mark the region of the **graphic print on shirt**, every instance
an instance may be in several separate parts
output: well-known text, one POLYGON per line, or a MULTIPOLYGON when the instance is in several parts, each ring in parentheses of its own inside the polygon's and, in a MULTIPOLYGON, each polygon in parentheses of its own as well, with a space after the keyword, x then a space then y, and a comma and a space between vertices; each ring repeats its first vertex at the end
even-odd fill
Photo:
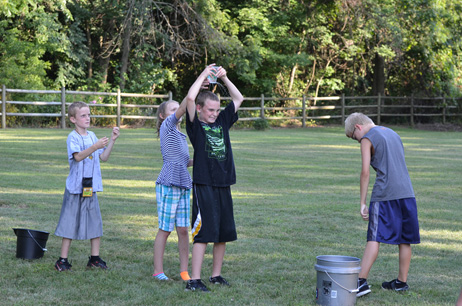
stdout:
POLYGON ((223 131, 221 126, 215 126, 211 127, 207 125, 202 125, 205 132, 206 138, 206 147, 205 149, 208 153, 208 157, 222 161, 226 159, 226 149, 224 141, 223 131))

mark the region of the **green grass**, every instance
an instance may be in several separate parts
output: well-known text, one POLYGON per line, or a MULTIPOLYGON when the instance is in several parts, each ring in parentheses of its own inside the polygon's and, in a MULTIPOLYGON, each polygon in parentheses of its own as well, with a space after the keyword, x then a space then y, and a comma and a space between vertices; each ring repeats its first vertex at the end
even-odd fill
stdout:
MULTIPOLYGON (((231 132, 237 175, 237 184, 232 187, 238 240, 228 244, 222 273, 233 285, 229 288, 212 287, 211 294, 184 293, 184 283, 180 281, 176 232, 168 239, 165 256, 165 271, 174 281, 160 284, 152 279, 152 248, 157 228, 157 216, 155 200, 155 180, 162 164, 158 140, 151 129, 123 129, 109 161, 102 164, 104 191, 99 196, 104 225, 101 254, 110 267, 110 271, 86 271, 85 267, 90 250, 89 241, 73 241, 70 252, 74 273, 59 273, 52 268, 59 254, 61 239, 53 235, 59 216, 68 168, 65 140, 70 130, 48 129, 14 129, 0 130, 0 304, 11 305, 243 305, 315 305, 316 256, 329 254, 362 257, 367 226, 359 214, 359 187, 360 155, 359 144, 346 138, 341 127, 303 129, 235 130, 231 132), (12 228, 21 227, 50 232, 44 257, 37 260, 16 259, 16 238, 12 228)), ((458 132, 432 132, 396 127, 404 142, 407 162, 417 199, 422 243, 414 247, 409 280, 411 291, 401 294, 380 290, 380 283, 397 277, 397 246, 383 245, 368 280, 372 287, 372 293, 357 300, 357 305, 454 305, 460 290, 462 239, 461 179, 462 167, 462 134, 458 132)), ((212 259, 209 245, 202 271, 203 278, 208 277, 211 271, 212 259)), ((109 129, 93 129, 98 137, 109 136, 109 129)))

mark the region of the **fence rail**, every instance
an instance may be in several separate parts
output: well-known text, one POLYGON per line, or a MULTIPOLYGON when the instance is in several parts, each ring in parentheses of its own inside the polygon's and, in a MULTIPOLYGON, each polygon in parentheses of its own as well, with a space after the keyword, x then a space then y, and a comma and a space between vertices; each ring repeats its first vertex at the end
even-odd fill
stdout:
POLYGON ((61 117, 61 127, 66 128, 66 105, 70 105, 72 103, 66 103, 66 96, 70 96, 74 95, 81 96, 101 96, 116 97, 116 104, 88 104, 92 107, 109 107, 116 108, 116 115, 92 115, 92 117, 99 118, 116 118, 116 123, 119 127, 122 119, 156 119, 151 116, 139 116, 121 115, 121 108, 155 108, 159 105, 144 105, 122 104, 121 102, 123 97, 131 97, 152 99, 153 98, 172 99, 172 93, 160 95, 137 94, 131 93, 123 93, 119 90, 116 92, 102 92, 80 91, 70 91, 62 87, 60 91, 48 90, 34 90, 12 89, 7 89, 3 84, 1 91, 2 92, 1 107, 2 128, 6 129, 6 117, 9 116, 36 117, 61 117), (61 109, 60 113, 22 113, 6 112, 6 104, 49 106, 56 106, 60 105, 61 109), (25 101, 6 101, 6 93, 33 94, 59 94, 61 102, 25 101))
MULTIPOLYGON (((305 127, 307 120, 321 120, 340 119, 342 125, 348 112, 359 111, 365 112, 369 117, 376 117, 376 121, 379 125, 384 117, 408 117, 413 127, 416 118, 423 117, 441 117, 444 125, 448 117, 457 117, 462 118, 460 107, 446 104, 447 98, 443 97, 430 98, 426 97, 415 97, 365 96, 357 97, 353 96, 317 97, 295 97, 285 98, 265 97, 262 93, 261 97, 246 97, 244 101, 260 101, 260 106, 240 107, 240 113, 244 112, 247 116, 240 116, 240 121, 269 120, 301 120, 302 126, 305 127), (301 104, 301 106, 278 107, 265 105, 267 101, 278 101, 301 104), (351 105, 357 101, 365 100, 372 101, 367 104, 351 105), (319 104, 336 103, 331 105, 316 105, 319 104), (251 115, 252 112, 258 112, 258 115, 251 115), (426 100, 430 105, 423 104, 426 100), (386 104, 390 100, 393 104, 386 104)), ((108 103, 88 104, 92 108, 115 108, 114 114, 91 115, 96 118, 115 118, 118 127, 124 119, 133 119, 156 120, 156 115, 128 115, 122 114, 122 109, 156 109, 159 105, 151 104, 122 104, 122 98, 162 99, 172 99, 172 92, 161 95, 136 94, 132 93, 112 92, 70 91, 63 87, 60 91, 48 90, 36 90, 8 89, 3 85, 1 89, 1 114, 2 128, 6 129, 6 118, 10 116, 33 117, 55 117, 60 118, 61 128, 66 128, 66 106, 70 105, 65 98, 69 96, 107 96, 116 98, 116 103, 108 103), (6 104, 15 105, 61 106, 59 113, 36 113, 6 112, 6 104), (7 93, 14 94, 53 94, 60 95, 60 102, 6 100, 7 93)), ((230 97, 223 97, 222 100, 230 100, 230 97)), ((451 100, 462 100, 461 97, 451 100)))

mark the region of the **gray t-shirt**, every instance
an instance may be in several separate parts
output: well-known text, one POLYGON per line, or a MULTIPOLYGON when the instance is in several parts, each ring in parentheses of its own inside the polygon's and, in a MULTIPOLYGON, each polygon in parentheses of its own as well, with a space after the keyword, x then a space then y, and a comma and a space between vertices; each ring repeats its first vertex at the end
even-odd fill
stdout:
POLYGON ((87 136, 80 136, 74 129, 68 136, 67 140, 68 162, 69 160, 70 171, 66 181, 66 189, 72 194, 82 194, 82 181, 83 177, 93 177, 92 184, 93 182, 93 192, 99 192, 103 191, 102 180, 100 166, 99 156, 103 153, 106 148, 98 149, 85 159, 79 162, 74 159, 73 154, 84 150, 96 143, 98 139, 94 133, 87 130, 87 136))
POLYGON ((371 165, 376 172, 376 180, 372 190, 371 199, 372 202, 394 200, 415 197, 411 181, 405 161, 404 152, 404 148, 400 137, 397 133, 390 129, 382 126, 375 126, 363 137, 370 140, 374 148, 374 154, 371 158, 371 165))

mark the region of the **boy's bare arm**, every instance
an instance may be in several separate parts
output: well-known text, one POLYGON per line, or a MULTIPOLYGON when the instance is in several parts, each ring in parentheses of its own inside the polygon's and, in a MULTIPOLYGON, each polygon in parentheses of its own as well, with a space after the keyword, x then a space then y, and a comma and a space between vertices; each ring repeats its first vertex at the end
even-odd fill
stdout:
POLYGON ((209 67, 207 67, 196 80, 191 86, 186 97, 185 97, 180 105, 179 109, 176 112, 176 117, 179 119, 186 111, 187 109, 190 118, 194 120, 194 118, 191 113, 191 110, 195 115, 195 100, 201 88, 203 82, 207 77, 208 73, 210 73, 209 67))
POLYGON ((103 148, 108 144, 109 140, 107 137, 102 137, 94 144, 88 148, 84 150, 79 152, 73 153, 73 157, 75 161, 79 162, 83 160, 89 156, 94 152, 99 149, 103 148))
POLYGON ((110 155, 112 151, 112 149, 116 139, 119 137, 120 133, 120 131, 118 127, 114 127, 112 133, 111 138, 106 148, 102 154, 100 156, 100 160, 102 160, 104 162, 108 160, 110 155))
POLYGON ((217 73, 217 77, 220 78, 228 89, 231 98, 234 103, 235 107, 235 111, 237 112, 242 103, 244 99, 244 98, 240 92, 227 76, 226 70, 222 68, 220 68, 217 73))
POLYGON ((362 166, 360 178, 360 204, 361 206, 360 211, 361 215, 364 220, 368 220, 367 197, 369 183, 370 173, 370 167, 371 155, 372 143, 366 138, 361 139, 361 148, 362 166))
MULTIPOLYGON (((185 103, 191 123, 194 119, 196 114, 196 109, 195 100, 202 86, 202 84, 212 72, 212 69, 215 64, 211 64, 206 67, 199 76, 190 88, 187 95, 182 102, 180 106, 181 107, 185 103)), ((179 118, 178 115, 177 118, 179 118)))

